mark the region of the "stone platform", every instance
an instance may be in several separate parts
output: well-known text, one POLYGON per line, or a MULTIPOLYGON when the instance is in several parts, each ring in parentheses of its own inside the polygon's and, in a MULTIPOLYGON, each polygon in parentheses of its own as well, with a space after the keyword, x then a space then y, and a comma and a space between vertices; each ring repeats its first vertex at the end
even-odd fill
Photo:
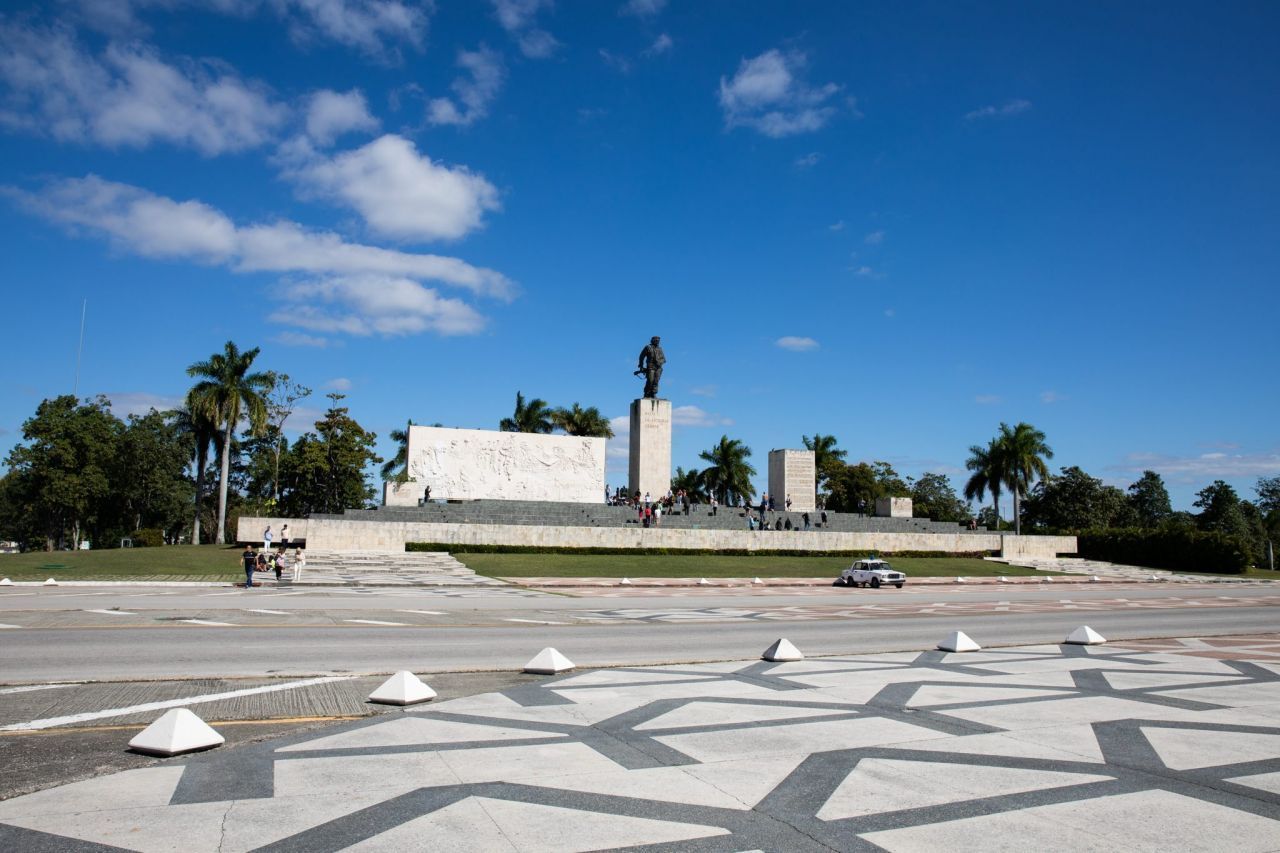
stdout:
POLYGON ((306 553, 306 563, 290 585, 337 585, 354 586, 369 585, 384 586, 395 585, 418 586, 506 586, 504 582, 478 575, 446 552, 367 551, 330 551, 309 548, 306 553))

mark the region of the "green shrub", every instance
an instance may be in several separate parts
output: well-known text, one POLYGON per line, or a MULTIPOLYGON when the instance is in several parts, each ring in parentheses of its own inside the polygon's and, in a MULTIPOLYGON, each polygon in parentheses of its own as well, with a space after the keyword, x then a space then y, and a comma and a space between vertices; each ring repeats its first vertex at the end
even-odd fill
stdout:
POLYGON ((1085 531, 1077 536, 1080 557, 1123 564, 1180 571, 1232 574, 1242 573, 1249 565, 1249 549, 1242 537, 1223 533, 1171 528, 1153 530, 1132 528, 1085 531))
POLYGON ((133 532, 128 536, 132 541, 133 547, 159 547, 165 545, 164 535, 162 530, 154 528, 144 528, 133 532))
POLYGON ((997 553, 992 551, 959 552, 858 550, 838 551, 829 550, 735 549, 718 550, 714 549, 638 548, 528 546, 476 544, 418 543, 406 543, 406 551, 448 552, 457 554, 472 553, 600 555, 657 556, 717 556, 830 557, 860 558, 872 556, 924 558, 982 558, 997 553))

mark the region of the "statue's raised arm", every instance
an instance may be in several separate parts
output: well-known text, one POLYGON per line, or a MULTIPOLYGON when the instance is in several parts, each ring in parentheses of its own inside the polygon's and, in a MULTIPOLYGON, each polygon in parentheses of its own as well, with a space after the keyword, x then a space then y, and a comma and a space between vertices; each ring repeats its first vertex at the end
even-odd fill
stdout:
POLYGON ((654 336, 646 347, 640 353, 638 361, 638 368, 633 375, 644 375, 646 380, 643 397, 648 398, 656 398, 665 360, 665 356, 660 345, 660 340, 659 336, 654 336))

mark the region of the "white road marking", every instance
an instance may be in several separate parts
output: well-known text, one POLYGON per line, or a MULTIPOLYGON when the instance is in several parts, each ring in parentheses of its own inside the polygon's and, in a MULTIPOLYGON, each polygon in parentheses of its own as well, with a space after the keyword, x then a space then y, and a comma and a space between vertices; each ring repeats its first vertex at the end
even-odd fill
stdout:
POLYGON ((21 627, 21 626, 0 623, 0 629, 17 629, 21 627))
POLYGON ((222 596, 235 595, 242 594, 243 590, 235 590, 237 591, 218 593, 209 593, 204 595, 211 597, 216 596, 222 596))
POLYGON ((398 610, 397 612, 420 614, 427 615, 447 615, 447 613, 442 611, 424 610, 398 610))
POLYGON ((405 626, 407 623, 374 620, 358 619, 346 619, 345 622, 352 623, 387 626, 405 626))
POLYGON ((31 731, 91 721, 110 717, 219 701, 244 696, 288 690, 324 683, 350 679, 355 676, 330 676, 285 683, 171 700, 146 703, 133 706, 37 720, 0 727, 0 731, 31 731))
POLYGON ((101 609, 85 609, 84 612, 88 612, 109 615, 136 615, 136 613, 121 610, 101 609))
POLYGON ((3 593, 7 597, 22 597, 33 596, 41 593, 3 593))
POLYGON ((7 694, 28 692, 76 686, 84 682, 69 682, 67 683, 58 683, 34 685, 28 685, 5 688, 0 688, 0 694, 7 694))
POLYGON ((181 619, 176 621, 192 624, 207 626, 228 627, 237 627, 235 624, 229 623, 197 619, 191 618, 193 619, 181 619))
POLYGON ((535 624, 558 625, 564 625, 569 623, 555 621, 513 618, 509 618, 502 620, 504 621, 535 624))
POLYGON ((246 608, 247 612, 275 615, 289 615, 289 613, 285 611, 274 610, 266 609, 246 608))

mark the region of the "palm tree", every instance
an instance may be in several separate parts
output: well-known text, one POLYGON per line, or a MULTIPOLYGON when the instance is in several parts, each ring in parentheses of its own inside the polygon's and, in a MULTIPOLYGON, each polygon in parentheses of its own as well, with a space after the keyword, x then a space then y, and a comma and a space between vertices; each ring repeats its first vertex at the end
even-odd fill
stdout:
POLYGON ((847 451, 837 448, 837 439, 833 436, 816 434, 812 438, 802 435, 802 441, 806 449, 814 452, 815 468, 817 484, 820 488, 825 485, 830 476, 831 469, 844 464, 847 451))
POLYGON ((415 424, 410 418, 405 429, 392 429, 389 433, 390 438, 398 445, 396 454, 381 467, 380 474, 384 482, 394 481, 403 483, 407 480, 408 470, 408 443, 410 428, 415 424))
POLYGON ((242 416, 247 417, 250 431, 256 434, 263 430, 267 418, 266 396, 274 385, 271 373, 249 373, 250 367, 260 351, 258 347, 241 353, 233 341, 227 341, 223 353, 215 353, 206 361, 194 363, 187 368, 188 376, 201 378, 188 392, 187 406, 191 411, 209 419, 222 434, 218 512, 217 543, 225 543, 227 498, 230 472, 230 453, 234 431, 242 416))
POLYGON ((550 412, 551 421, 557 427, 564 430, 568 435, 610 438, 615 437, 608 418, 603 417, 596 407, 582 408, 576 401, 570 409, 558 408, 550 412))
POLYGON ((1020 501, 1035 480, 1049 478, 1050 472, 1045 460, 1053 458, 1053 451, 1045 442, 1045 433, 1024 422, 1020 422, 1011 428, 1006 423, 1001 423, 998 439, 1004 461, 1003 467, 1004 481, 1013 493, 1014 501, 1015 532, 1020 535, 1020 501))
POLYGON ((711 464, 701 472, 707 489, 717 495, 721 503, 731 506, 740 495, 750 500, 755 494, 750 480, 757 472, 745 459, 751 455, 751 450, 736 439, 730 440, 727 435, 722 437, 716 446, 699 454, 699 458, 711 464))
POLYGON ((706 501, 707 497, 705 480, 702 472, 697 469, 692 469, 685 471, 682 467, 677 467, 671 483, 671 488, 673 492, 685 491, 690 501, 700 503, 706 501))
POLYGON ((969 459, 965 463, 967 469, 973 472, 963 489, 966 500, 983 500, 988 491, 992 496, 997 528, 999 530, 999 498, 1005 478, 1004 467, 1005 463, 1003 448, 998 440, 993 439, 986 448, 979 445, 971 446, 969 459))
POLYGON ((185 441, 191 442, 194 471, 194 511, 191 544, 200 544, 200 519, 203 494, 204 478, 208 463, 208 455, 211 443, 221 444, 217 425, 209 418, 192 410, 188 407, 183 407, 174 411, 174 426, 185 441))
POLYGON ((551 432, 554 426, 551 419, 552 411, 544 400, 536 398, 526 403, 521 392, 517 392, 515 411, 512 417, 501 419, 499 427, 501 431, 521 432, 546 434, 551 432))

